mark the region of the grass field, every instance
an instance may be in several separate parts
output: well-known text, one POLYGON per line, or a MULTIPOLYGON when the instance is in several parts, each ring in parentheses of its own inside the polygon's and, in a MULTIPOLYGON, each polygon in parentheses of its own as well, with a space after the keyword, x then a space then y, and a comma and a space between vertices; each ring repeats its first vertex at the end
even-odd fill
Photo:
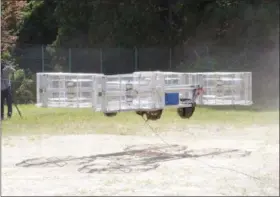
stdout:
POLYGON ((150 123, 151 128, 159 130, 161 135, 155 135, 141 117, 132 112, 120 113, 115 117, 109 118, 100 113, 96 113, 89 109, 60 109, 40 108, 30 105, 19 105, 24 119, 20 118, 15 108, 12 119, 3 121, 2 129, 4 136, 2 140, 2 193, 7 196, 36 195, 61 196, 76 195, 94 196, 115 195, 135 196, 154 195, 160 196, 175 195, 202 195, 251 196, 260 195, 264 196, 279 195, 279 111, 269 112, 260 112, 242 109, 223 109, 197 108, 193 116, 188 120, 180 119, 175 110, 166 110, 161 119, 150 123))
MULTIPOLYGON (((102 133, 131 134, 139 132, 144 123, 143 119, 139 116, 132 112, 126 112, 120 113, 115 117, 110 118, 105 116, 101 113, 94 112, 90 109, 72 109, 50 108, 39 108, 33 105, 18 105, 23 117, 21 119, 15 108, 12 110, 14 110, 12 119, 2 121, 2 131, 4 135, 19 134, 40 134, 44 133, 61 134, 80 134, 97 132, 98 133, 102 133)), ((225 110, 219 109, 203 108, 197 107, 193 116, 189 119, 181 119, 177 114, 176 109, 169 110, 165 110, 161 119, 150 123, 154 126, 160 128, 160 130, 167 129, 176 126, 211 124, 222 124, 240 127, 254 125, 272 124, 279 123, 279 111, 259 112, 248 109, 233 108, 225 110)))

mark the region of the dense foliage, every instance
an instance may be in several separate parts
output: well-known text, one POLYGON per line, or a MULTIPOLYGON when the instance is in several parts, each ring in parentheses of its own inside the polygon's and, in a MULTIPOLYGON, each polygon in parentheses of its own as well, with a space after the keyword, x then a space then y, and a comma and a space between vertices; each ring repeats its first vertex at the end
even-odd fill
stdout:
MULTIPOLYGON (((279 34, 279 0, 196 0, 192 1, 176 0, 45 0, 26 0, 18 1, 2 0, 2 42, 6 43, 2 49, 5 58, 11 58, 24 72, 28 69, 34 73, 42 70, 41 60, 42 56, 42 45, 46 45, 44 63, 49 70, 68 70, 68 48, 72 49, 73 57, 71 61, 73 65, 72 72, 96 72, 101 71, 91 66, 97 63, 102 48, 105 67, 104 73, 128 72, 132 72, 135 59, 135 49, 139 52, 137 58, 139 66, 142 70, 165 70, 169 68, 168 57, 172 56, 173 69, 182 70, 252 70, 260 82, 254 83, 258 90, 255 95, 267 94, 263 82, 267 80, 263 77, 271 74, 273 79, 279 76, 279 61, 274 58, 276 49, 278 50, 279 34)), ((22 86, 18 86, 18 92, 24 92, 22 86)), ((272 86, 276 87, 279 83, 271 81, 272 86)), ((30 94, 20 93, 25 96, 30 94)), ((28 90, 28 85, 24 86, 28 90)))

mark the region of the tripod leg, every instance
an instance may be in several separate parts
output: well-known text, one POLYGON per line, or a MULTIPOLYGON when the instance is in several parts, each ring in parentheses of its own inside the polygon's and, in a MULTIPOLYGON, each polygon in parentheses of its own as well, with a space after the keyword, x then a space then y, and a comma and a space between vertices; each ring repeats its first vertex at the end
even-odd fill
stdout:
POLYGON ((17 111, 21 118, 22 118, 22 116, 21 112, 18 107, 17 104, 14 103, 14 105, 17 111))

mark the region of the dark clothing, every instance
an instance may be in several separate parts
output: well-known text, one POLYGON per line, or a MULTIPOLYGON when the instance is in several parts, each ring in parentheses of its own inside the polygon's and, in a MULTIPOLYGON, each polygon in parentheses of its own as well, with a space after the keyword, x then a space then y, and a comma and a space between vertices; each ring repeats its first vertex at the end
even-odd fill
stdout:
POLYGON ((7 65, 3 65, 3 62, 1 65, 1 90, 4 90, 10 87, 11 85, 10 78, 9 80, 9 75, 15 71, 15 69, 11 66, 7 65))
POLYGON ((4 117, 4 104, 5 100, 8 107, 8 111, 7 116, 10 118, 12 115, 12 98, 11 83, 9 77, 10 74, 16 70, 11 66, 7 65, 4 61, 1 61, 1 118, 3 121, 4 117))
POLYGON ((12 94, 11 87, 9 87, 3 90, 1 90, 1 118, 4 119, 4 105, 5 99, 8 107, 8 111, 7 116, 10 118, 12 115, 12 94))

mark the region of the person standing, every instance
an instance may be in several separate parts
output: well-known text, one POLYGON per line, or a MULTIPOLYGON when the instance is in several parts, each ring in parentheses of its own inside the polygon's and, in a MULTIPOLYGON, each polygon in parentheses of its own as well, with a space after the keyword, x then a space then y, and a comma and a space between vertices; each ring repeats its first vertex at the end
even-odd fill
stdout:
POLYGON ((1 62, 1 120, 5 119, 4 118, 4 101, 6 100, 7 105, 8 109, 7 117, 10 118, 11 118, 12 114, 12 94, 11 83, 9 78, 10 74, 14 72, 15 70, 13 67, 8 65, 2 61, 1 62))

